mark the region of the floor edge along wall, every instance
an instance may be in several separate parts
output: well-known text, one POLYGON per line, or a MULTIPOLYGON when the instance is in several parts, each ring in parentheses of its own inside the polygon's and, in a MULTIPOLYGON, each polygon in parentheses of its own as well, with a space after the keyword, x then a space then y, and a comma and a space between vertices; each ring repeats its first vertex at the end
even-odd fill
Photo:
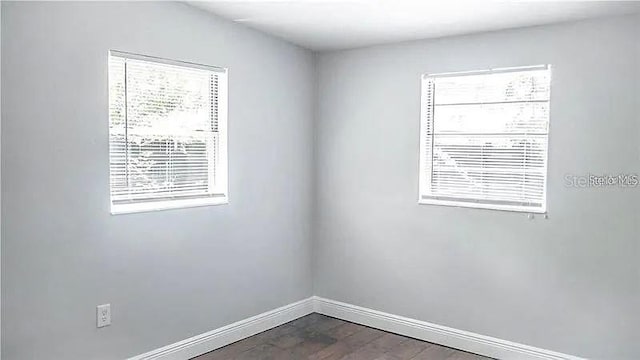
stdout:
POLYGON ((194 357, 219 348, 315 312, 340 319, 426 341, 494 358, 508 360, 584 360, 578 357, 504 340, 404 317, 332 300, 314 296, 234 323, 128 359, 133 360, 188 360, 194 357))

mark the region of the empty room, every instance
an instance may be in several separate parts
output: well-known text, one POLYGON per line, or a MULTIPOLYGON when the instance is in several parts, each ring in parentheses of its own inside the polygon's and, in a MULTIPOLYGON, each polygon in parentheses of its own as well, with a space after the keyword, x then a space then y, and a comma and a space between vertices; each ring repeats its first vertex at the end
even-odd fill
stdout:
POLYGON ((1 360, 640 360, 640 1, 354 0, 105 1, 0 1, 0 19, 1 360))

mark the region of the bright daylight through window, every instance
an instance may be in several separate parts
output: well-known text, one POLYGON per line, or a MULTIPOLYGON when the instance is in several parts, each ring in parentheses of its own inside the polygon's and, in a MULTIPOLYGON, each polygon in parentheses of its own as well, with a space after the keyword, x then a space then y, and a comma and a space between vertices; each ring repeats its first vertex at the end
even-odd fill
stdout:
POLYGON ((550 66, 502 69, 464 73, 425 75, 422 81, 422 96, 419 203, 546 213, 546 192, 550 94, 550 66))
POLYGON ((109 61, 110 187, 112 213, 130 212, 227 203, 226 105, 227 97, 227 76, 226 69, 195 64, 179 62, 111 51, 109 61))

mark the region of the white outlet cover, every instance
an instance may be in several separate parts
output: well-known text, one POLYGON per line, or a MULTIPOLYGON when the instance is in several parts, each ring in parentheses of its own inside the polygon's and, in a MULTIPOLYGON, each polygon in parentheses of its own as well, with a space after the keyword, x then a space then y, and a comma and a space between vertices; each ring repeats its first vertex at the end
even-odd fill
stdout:
POLYGON ((96 319, 97 323, 96 324, 98 328, 104 327, 110 325, 111 323, 111 313, 110 304, 105 304, 101 305, 98 305, 96 309, 96 319))

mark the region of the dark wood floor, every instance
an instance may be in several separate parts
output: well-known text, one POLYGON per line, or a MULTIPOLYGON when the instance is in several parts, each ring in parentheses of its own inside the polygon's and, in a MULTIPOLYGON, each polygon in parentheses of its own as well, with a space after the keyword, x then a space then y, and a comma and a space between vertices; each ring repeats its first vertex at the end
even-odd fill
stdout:
POLYGON ((398 335, 317 314, 312 314, 198 357, 191 360, 334 360, 481 360, 489 358, 398 335))

